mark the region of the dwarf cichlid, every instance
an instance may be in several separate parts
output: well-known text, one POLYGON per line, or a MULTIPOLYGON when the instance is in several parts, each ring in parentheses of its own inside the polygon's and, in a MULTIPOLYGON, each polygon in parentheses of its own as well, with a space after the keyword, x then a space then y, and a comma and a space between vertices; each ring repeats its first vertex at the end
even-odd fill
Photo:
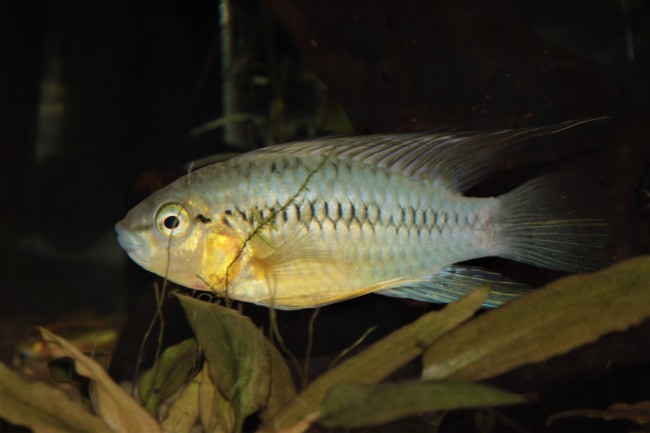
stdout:
POLYGON ((602 221, 573 217, 572 205, 563 192, 567 177, 552 174, 531 180, 501 196, 482 198, 464 196, 463 192, 491 174, 532 136, 561 132, 583 122, 568 122, 554 126, 478 133, 397 134, 327 138, 268 147, 198 169, 158 191, 134 208, 116 226, 119 242, 133 260, 146 269, 188 288, 211 291, 229 298, 284 309, 315 307, 370 293, 435 302, 451 302, 476 287, 487 284, 495 286, 485 306, 498 306, 527 291, 527 287, 491 271, 456 263, 488 256, 497 256, 552 269, 578 271, 595 268, 594 251, 603 248, 602 221))

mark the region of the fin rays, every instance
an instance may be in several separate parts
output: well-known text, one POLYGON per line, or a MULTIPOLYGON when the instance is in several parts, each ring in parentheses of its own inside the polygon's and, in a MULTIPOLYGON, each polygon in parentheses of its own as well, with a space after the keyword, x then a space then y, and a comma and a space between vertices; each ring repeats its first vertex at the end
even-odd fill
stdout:
POLYGON ((546 134, 554 134, 582 124, 603 119, 602 118, 565 122, 556 125, 491 132, 476 132, 456 134, 442 133, 416 134, 387 134, 352 137, 336 137, 292 143, 260 149, 238 158, 248 158, 266 154, 284 153, 300 156, 317 155, 335 159, 346 159, 383 168, 415 178, 428 180, 457 192, 463 192, 485 178, 498 168, 500 164, 521 147, 526 139, 546 134))
POLYGON ((394 286, 377 292, 383 295, 401 298, 408 298, 425 302, 447 303, 452 302, 473 290, 484 285, 491 285, 493 290, 483 306, 489 308, 498 307, 526 293, 531 289, 528 285, 517 283, 501 274, 477 267, 458 265, 446 266, 441 272, 416 280, 409 280, 397 281, 394 286))

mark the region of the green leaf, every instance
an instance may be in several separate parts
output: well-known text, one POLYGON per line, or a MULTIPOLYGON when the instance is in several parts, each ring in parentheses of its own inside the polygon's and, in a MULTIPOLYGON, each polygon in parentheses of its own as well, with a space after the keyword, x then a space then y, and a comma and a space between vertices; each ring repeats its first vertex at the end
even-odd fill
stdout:
POLYGON ((650 315, 650 256, 643 256, 621 263, 603 271, 566 277, 513 301, 498 309, 488 312, 447 334, 425 352, 423 379, 447 379, 463 381, 476 381, 495 376, 526 364, 540 362, 596 340, 603 335, 617 331, 622 331, 640 323, 650 315))
POLYGON ((615 403, 605 410, 582 409, 560 412, 553 415, 547 420, 547 425, 559 419, 570 417, 577 417, 600 418, 606 420, 626 419, 641 424, 646 424, 650 423, 650 401, 645 401, 630 405, 623 403, 615 403))
POLYGON ((484 287, 476 290, 440 311, 430 312, 409 325, 404 326, 357 355, 344 361, 335 368, 322 375, 310 384, 284 409, 269 424, 269 430, 279 430, 289 428, 319 411, 324 398, 335 386, 345 382, 377 383, 419 355, 436 340, 471 317, 481 306, 489 294, 489 287, 484 287))
POLYGON ((161 422, 161 428, 166 433, 189 433, 192 429, 199 419, 199 402, 200 374, 199 372, 185 387, 177 398, 171 404, 169 408, 166 412, 161 422))
POLYGON ((223 396, 212 381, 209 367, 207 361, 199 377, 200 381, 199 386, 199 414, 202 427, 205 432, 210 433, 229 433, 235 431, 236 427, 236 414, 232 404, 226 399, 223 396))
POLYGON ((205 302, 185 296, 177 295, 192 327, 208 362, 210 378, 216 387, 215 402, 220 398, 231 404, 235 414, 233 432, 240 432, 247 416, 260 410, 266 409, 276 411, 295 395, 295 391, 288 369, 281 357, 250 319, 231 309, 205 302))
POLYGON ((265 409, 261 412, 260 417, 261 421, 265 423, 274 418, 279 411, 285 407, 296 396, 296 391, 292 376, 283 357, 269 340, 265 338, 265 346, 269 359, 271 370, 271 383, 268 398, 265 409))
POLYGON ((103 368, 64 339, 43 328, 37 328, 49 347, 47 353, 54 357, 71 357, 75 363, 75 368, 78 374, 90 379, 91 400, 96 412, 112 430, 120 432, 140 432, 144 431, 153 433, 160 432, 158 424, 142 407, 117 384, 111 379, 103 368))
POLYGON ((462 383, 442 383, 415 381, 406 381, 401 383, 373 385, 350 383, 337 385, 327 396, 322 407, 322 413, 318 422, 328 428, 342 427, 347 428, 355 428, 379 425, 405 417, 418 415, 424 412, 440 411, 467 408, 489 407, 524 403, 525 399, 517 395, 483 385, 462 383))
POLYGON ((199 354, 196 340, 192 338, 170 347, 165 350, 160 358, 156 363, 153 368, 144 373, 138 385, 138 392, 142 402, 150 414, 157 416, 158 407, 160 403, 178 391, 186 384, 197 365, 197 359, 199 354))
POLYGON ((112 431, 105 422, 85 409, 81 403, 73 400, 62 390, 32 379, 11 369, 0 362, 0 418, 4 419, 13 424, 27 427, 36 433, 111 433, 112 431))

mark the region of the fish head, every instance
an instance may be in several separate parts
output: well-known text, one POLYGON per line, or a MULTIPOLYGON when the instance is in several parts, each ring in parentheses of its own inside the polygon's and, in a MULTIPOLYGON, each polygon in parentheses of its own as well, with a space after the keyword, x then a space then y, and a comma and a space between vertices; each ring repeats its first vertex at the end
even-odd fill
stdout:
MULTIPOLYGON (((229 250, 220 255, 217 247, 226 247, 231 246, 214 223, 205 199, 194 193, 188 197, 187 191, 172 184, 168 187, 153 194, 128 212, 124 218, 116 224, 115 228, 118 235, 118 243, 135 262, 144 268, 169 280, 186 287, 202 290, 212 290, 214 285, 210 280, 210 275, 214 273, 214 269, 208 269, 212 263, 224 263, 229 256, 233 256, 233 252, 229 250)), ((213 276, 212 280, 219 280, 213 276)))

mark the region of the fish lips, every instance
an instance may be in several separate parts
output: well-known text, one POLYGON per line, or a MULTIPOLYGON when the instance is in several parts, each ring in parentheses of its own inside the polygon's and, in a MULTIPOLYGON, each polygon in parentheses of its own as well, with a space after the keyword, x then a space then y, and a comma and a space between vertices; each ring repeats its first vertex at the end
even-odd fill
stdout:
POLYGON ((146 254, 146 247, 143 238, 133 233, 120 221, 115 226, 115 230, 117 233, 117 240, 119 244, 132 259, 142 265, 146 265, 149 260, 148 254, 146 254))

